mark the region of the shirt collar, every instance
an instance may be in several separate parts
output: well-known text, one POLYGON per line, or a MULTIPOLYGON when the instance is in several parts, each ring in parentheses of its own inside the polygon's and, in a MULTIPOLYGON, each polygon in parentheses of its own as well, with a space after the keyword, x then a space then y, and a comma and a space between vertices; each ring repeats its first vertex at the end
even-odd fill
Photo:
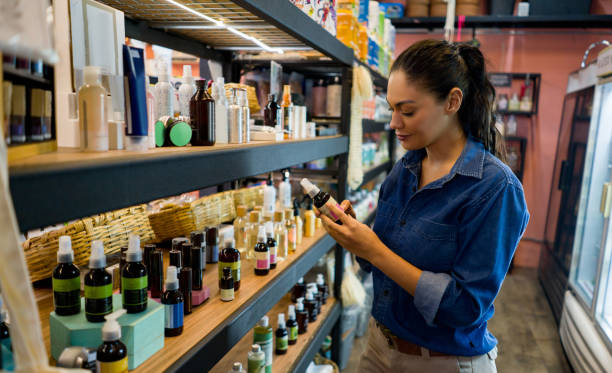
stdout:
MULTIPOLYGON (((482 179, 485 156, 485 152, 484 145, 469 135, 462 153, 455 163, 449 174, 443 179, 450 180, 455 174, 482 179)), ((426 155, 426 151, 424 148, 412 151, 408 151, 401 160, 403 166, 408 169, 418 177, 420 173, 421 161, 426 155)))

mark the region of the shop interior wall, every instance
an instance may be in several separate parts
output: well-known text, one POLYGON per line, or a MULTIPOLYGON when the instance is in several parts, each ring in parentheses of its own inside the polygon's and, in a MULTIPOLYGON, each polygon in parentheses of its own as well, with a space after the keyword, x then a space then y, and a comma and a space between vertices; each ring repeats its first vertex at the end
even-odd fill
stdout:
MULTIPOLYGON (((478 30, 476 37, 487 60, 489 71, 538 73, 542 75, 539 110, 537 116, 518 118, 518 135, 528 138, 525 162, 525 168, 523 184, 531 218, 529 225, 515 256, 515 266, 537 267, 544 234, 548 204, 548 198, 551 189, 553 168, 561 116, 561 111, 569 74, 578 69, 585 49, 593 42, 605 39, 612 41, 612 30, 560 30, 478 30)), ((422 33, 418 34, 398 34, 396 40, 396 53, 398 54, 416 41, 429 38, 440 39, 444 36, 440 33, 422 33)), ((461 36, 463 41, 471 40, 472 34, 471 30, 461 36)))

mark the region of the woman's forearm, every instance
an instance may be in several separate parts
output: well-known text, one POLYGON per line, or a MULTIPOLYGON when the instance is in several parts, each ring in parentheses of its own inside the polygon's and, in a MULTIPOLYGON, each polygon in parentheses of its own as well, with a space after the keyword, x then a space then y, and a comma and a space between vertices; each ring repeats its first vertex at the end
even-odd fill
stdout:
POLYGON ((368 260, 374 266, 383 272, 386 276, 390 278, 410 294, 414 296, 418 282, 422 273, 421 270, 405 260, 394 252, 381 242, 377 242, 377 246, 368 260))

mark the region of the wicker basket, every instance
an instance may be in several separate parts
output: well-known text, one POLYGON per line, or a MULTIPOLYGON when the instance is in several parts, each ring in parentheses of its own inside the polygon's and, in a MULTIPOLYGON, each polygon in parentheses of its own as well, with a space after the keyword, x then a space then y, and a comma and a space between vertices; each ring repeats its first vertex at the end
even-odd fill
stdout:
POLYGON ((36 281, 50 277, 56 264, 56 254, 58 250, 59 237, 63 235, 71 236, 72 246, 74 253, 74 262, 78 267, 86 264, 90 255, 91 241, 96 240, 103 240, 106 254, 111 254, 119 251, 121 247, 127 246, 129 234, 135 233, 139 235, 143 243, 156 241, 147 216, 147 205, 138 205, 82 219, 67 225, 61 228, 27 240, 23 243, 23 247, 31 281, 36 281))
POLYGON ((250 210, 259 205, 263 205, 263 190, 264 186, 259 186, 255 187, 238 189, 233 192, 234 206, 236 207, 240 205, 246 206, 248 210, 250 210))

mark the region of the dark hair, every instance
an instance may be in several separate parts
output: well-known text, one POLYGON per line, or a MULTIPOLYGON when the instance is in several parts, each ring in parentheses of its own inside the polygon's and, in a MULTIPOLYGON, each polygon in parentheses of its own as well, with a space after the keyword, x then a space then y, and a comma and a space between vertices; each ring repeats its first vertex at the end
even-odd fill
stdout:
POLYGON ((401 70, 407 75, 408 79, 430 91, 440 100, 446 99, 452 88, 457 87, 463 92, 463 101, 458 112, 459 121, 466 136, 470 135, 483 144, 486 149, 505 162, 505 148, 503 138, 495 126, 495 116, 494 111, 495 91, 486 74, 485 60, 480 50, 473 46, 463 43, 453 43, 437 40, 423 40, 412 45, 400 54, 393 64, 391 71, 401 70))

